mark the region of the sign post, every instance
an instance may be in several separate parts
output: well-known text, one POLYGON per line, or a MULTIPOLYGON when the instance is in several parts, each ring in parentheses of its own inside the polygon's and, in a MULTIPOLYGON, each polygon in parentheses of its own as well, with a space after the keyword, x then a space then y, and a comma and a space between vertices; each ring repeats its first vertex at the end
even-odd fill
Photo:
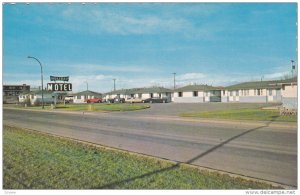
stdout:
MULTIPOLYGON (((72 83, 65 83, 69 81, 69 76, 60 77, 56 76, 50 76, 50 81, 53 81, 49 83, 47 83, 47 89, 48 91, 59 92, 63 92, 72 91, 72 83), (64 81, 62 82, 55 82, 57 81, 64 81)), ((55 107, 58 99, 58 95, 56 92, 53 97, 52 95, 53 99, 54 97, 54 101, 55 107)), ((62 96, 59 96, 59 98, 62 98, 62 96)), ((64 103, 65 105, 65 101, 64 99, 64 103)))

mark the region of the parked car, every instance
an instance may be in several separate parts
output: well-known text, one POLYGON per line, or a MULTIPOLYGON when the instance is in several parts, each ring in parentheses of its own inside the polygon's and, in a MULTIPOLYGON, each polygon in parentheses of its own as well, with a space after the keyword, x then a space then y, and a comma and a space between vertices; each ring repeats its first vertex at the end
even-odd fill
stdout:
POLYGON ((107 99, 106 103, 107 102, 110 103, 124 103, 125 101, 125 99, 124 98, 120 98, 116 97, 118 98, 111 98, 107 99))
POLYGON ((137 98, 130 98, 126 100, 126 103, 142 103, 143 101, 143 99, 137 98))
POLYGON ((144 103, 165 103, 169 102, 169 99, 167 98, 149 98, 142 101, 144 103))
POLYGON ((89 98, 91 99, 87 99, 86 102, 89 103, 101 103, 102 101, 102 99, 100 98, 89 98))
POLYGON ((64 100, 65 100, 65 103, 73 103, 73 101, 74 97, 72 96, 66 96, 64 100))

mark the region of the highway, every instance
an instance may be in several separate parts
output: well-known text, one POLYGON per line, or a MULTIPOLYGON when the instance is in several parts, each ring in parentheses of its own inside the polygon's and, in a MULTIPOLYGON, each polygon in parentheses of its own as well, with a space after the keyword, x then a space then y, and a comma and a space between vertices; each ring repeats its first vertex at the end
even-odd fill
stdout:
POLYGON ((122 149, 154 156, 162 158, 228 172, 274 182, 290 186, 297 187, 297 126, 274 125, 271 123, 244 123, 214 122, 210 120, 198 120, 184 119, 175 116, 159 115, 147 115, 142 112, 123 113, 83 113, 45 112, 8 109, 4 108, 3 113, 3 121, 4 125, 10 125, 32 129, 54 134, 91 142, 103 145, 122 149))

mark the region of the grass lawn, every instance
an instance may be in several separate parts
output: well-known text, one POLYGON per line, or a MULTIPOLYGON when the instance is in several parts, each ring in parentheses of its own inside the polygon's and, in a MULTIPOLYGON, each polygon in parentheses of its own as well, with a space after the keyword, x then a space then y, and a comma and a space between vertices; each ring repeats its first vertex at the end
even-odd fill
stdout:
POLYGON ((157 159, 99 147, 88 145, 74 141, 42 134, 22 129, 4 126, 3 133, 3 144, 4 148, 3 161, 3 189, 96 189, 100 188, 117 189, 247 189, 251 188, 253 189, 274 188, 274 186, 240 178, 233 178, 228 175, 215 172, 201 170, 185 165, 181 165, 157 159))
MULTIPOLYGON (((117 104, 119 103, 111 104, 100 103, 97 103, 93 104, 68 104, 64 105, 62 104, 58 104, 55 109, 57 110, 76 111, 100 111, 98 112, 105 111, 130 111, 144 109, 149 108, 150 106, 146 104, 129 104, 125 103, 117 104)), ((35 106, 24 108, 26 107, 22 107, 19 105, 4 105, 4 107, 11 107, 27 109, 33 109, 42 110, 42 107, 40 106, 35 106)), ((45 105, 45 110, 50 110, 51 108, 51 106, 47 105, 46 107, 45 105)))
POLYGON ((219 111, 203 112, 187 113, 183 113, 179 114, 179 116, 188 117, 211 118, 223 119, 242 120, 246 120, 267 121, 272 121, 293 122, 297 122, 297 116, 281 116, 279 112, 279 110, 267 110, 256 108, 258 109, 239 109, 233 110, 219 111))

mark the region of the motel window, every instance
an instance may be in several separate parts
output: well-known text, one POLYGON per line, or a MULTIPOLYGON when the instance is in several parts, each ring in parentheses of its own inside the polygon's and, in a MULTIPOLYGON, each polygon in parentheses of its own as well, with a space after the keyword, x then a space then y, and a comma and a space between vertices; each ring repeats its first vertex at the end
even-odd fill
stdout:
POLYGON ((160 99, 162 95, 160 94, 162 93, 159 93, 159 97, 160 99))
POLYGON ((130 97, 133 98, 134 98, 134 94, 130 94, 130 97))
POLYGON ((178 92, 178 97, 182 97, 182 92, 178 92))
POLYGON ((139 98, 142 98, 142 94, 140 92, 138 95, 139 98))
POLYGON ((239 91, 237 90, 236 92, 236 96, 239 96, 239 91))
POLYGON ((193 91, 193 96, 196 97, 198 96, 198 91, 193 91))
POLYGON ((223 90, 223 94, 225 97, 225 90, 223 90))
POLYGON ((260 96, 261 94, 261 90, 259 89, 257 89, 257 95, 260 96))
POLYGON ((153 93, 150 93, 150 98, 153 98, 153 93))

